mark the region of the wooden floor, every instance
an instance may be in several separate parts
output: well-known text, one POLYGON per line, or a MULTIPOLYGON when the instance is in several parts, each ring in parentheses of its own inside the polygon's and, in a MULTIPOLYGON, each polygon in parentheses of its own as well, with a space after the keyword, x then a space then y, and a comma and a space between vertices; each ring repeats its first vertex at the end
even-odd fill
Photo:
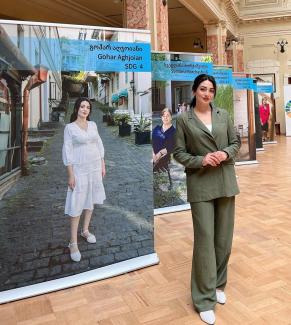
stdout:
MULTIPOLYGON (((259 165, 241 166, 237 168, 241 193, 237 198, 236 222, 233 248, 229 268, 229 281, 226 291, 228 299, 226 306, 216 306, 217 324, 251 324, 255 325, 266 324, 279 325, 291 324, 291 138, 280 137, 277 144, 265 145, 265 152, 258 152, 259 165)), ((156 217, 155 226, 156 249, 161 261, 159 265, 114 278, 74 288, 0 306, 0 324, 6 325, 13 324, 25 325, 40 324, 50 325, 55 324, 146 325, 162 324, 171 325, 189 325, 202 324, 192 305, 189 286, 192 251, 192 223, 190 213, 184 212, 156 217)))

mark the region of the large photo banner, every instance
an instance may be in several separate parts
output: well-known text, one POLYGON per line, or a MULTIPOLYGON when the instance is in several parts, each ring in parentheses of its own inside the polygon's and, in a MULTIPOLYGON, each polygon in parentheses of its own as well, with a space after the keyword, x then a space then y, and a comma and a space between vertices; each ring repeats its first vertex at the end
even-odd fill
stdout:
POLYGON ((170 53, 152 52, 152 94, 153 128, 152 138, 153 152, 154 207, 157 214, 185 209, 189 208, 186 191, 186 177, 183 166, 175 161, 172 156, 174 145, 175 128, 177 116, 183 112, 190 110, 190 104, 193 96, 192 87, 195 77, 203 73, 213 75, 217 83, 217 91, 214 102, 215 106, 225 109, 233 120, 237 135, 241 139, 242 145, 236 161, 240 163, 255 161, 255 152, 254 141, 250 144, 250 130, 254 139, 254 129, 249 127, 249 118, 253 119, 253 107, 249 110, 248 92, 254 91, 253 79, 247 78, 246 74, 234 75, 230 66, 213 66, 211 55, 200 53, 170 53))
MULTIPOLYGON (((158 259, 154 251, 153 222, 153 197, 152 150, 150 142, 151 122, 151 81, 150 34, 146 31, 116 30, 97 27, 24 23, 1 21, 0 26, 0 231, 1 236, 0 279, 1 302, 5 302, 4 294, 21 288, 92 271, 112 265, 119 265, 125 261, 137 261, 133 269, 157 263, 158 259), (153 258, 146 261, 141 260, 147 256, 153 258)), ((45 291, 50 291, 48 283, 45 291)))
POLYGON ((190 104, 192 97, 192 86, 194 77, 202 73, 210 73, 212 69, 211 58, 210 54, 172 53, 156 53, 152 52, 152 99, 153 121, 152 143, 153 149, 153 174, 154 208, 164 212, 163 208, 172 208, 183 207, 188 208, 186 189, 186 176, 184 172, 184 167, 175 161, 172 156, 174 146, 174 142, 176 119, 178 115, 190 109, 190 104))
MULTIPOLYGON (((234 117, 233 119, 235 128, 239 137, 241 141, 241 146, 239 152, 237 156, 236 161, 240 163, 256 161, 256 155, 255 132, 255 113, 254 104, 253 89, 255 85, 252 79, 252 84, 246 87, 242 87, 234 88, 233 92, 234 108, 234 117), (250 102, 250 98, 252 99, 250 102)), ((244 73, 237 73, 239 72, 233 74, 235 78, 239 78, 247 80, 251 79, 244 73)))
POLYGON ((284 101, 285 113, 286 131, 286 136, 291 136, 291 85, 285 85, 284 88, 284 101))
POLYGON ((259 120, 256 124, 260 126, 261 135, 263 144, 274 143, 276 134, 275 133, 276 111, 276 106, 274 97, 273 93, 276 91, 275 78, 275 74, 255 74, 254 77, 257 80, 255 92, 255 96, 257 97, 258 107, 257 106, 258 112, 256 115, 259 120))

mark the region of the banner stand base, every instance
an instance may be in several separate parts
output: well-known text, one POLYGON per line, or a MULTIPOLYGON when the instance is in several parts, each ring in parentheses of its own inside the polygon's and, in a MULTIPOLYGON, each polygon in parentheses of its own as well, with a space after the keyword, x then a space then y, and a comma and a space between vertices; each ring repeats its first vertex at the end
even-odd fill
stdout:
POLYGON ((0 292, 0 304, 6 303, 21 299, 35 296, 76 286, 116 276, 139 269, 150 266, 155 265, 159 263, 159 259, 158 254, 154 253, 143 256, 116 263, 111 265, 92 270, 75 275, 27 286, 0 292))
POLYGON ((252 160, 248 161, 244 161, 236 162, 235 165, 236 166, 249 165, 254 164, 258 164, 260 163, 256 160, 252 160))
POLYGON ((167 207, 154 209, 154 216, 162 214, 177 212, 182 211, 190 210, 191 208, 190 204, 184 204, 182 205, 173 206, 167 207))
POLYGON ((263 145, 273 144, 277 144, 277 141, 265 141, 267 142, 263 142, 263 145))

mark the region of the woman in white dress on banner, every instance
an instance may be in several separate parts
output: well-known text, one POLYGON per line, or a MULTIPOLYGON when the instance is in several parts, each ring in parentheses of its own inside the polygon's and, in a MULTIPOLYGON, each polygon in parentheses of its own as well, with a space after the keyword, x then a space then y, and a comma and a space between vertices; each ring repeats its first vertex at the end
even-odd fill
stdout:
POLYGON ((71 237, 69 245, 71 259, 76 262, 81 261, 81 255, 78 248, 77 235, 80 217, 83 212, 83 227, 80 235, 89 243, 96 243, 95 235, 89 232, 89 227, 94 205, 95 204, 102 204, 106 197, 102 180, 105 175, 104 147, 96 126, 95 122, 89 120, 89 116, 92 109, 92 105, 89 99, 82 97, 76 100, 69 124, 67 124, 64 131, 63 158, 64 165, 67 167, 68 179, 68 188, 65 207, 65 214, 70 215, 71 229, 71 237))

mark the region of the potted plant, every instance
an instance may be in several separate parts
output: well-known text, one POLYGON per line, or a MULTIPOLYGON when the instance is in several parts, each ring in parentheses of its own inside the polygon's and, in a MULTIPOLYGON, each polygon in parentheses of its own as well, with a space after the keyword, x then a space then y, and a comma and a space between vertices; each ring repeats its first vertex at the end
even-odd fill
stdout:
POLYGON ((102 120, 104 123, 107 122, 107 117, 109 113, 108 110, 108 105, 102 103, 98 101, 96 101, 96 103, 95 107, 103 113, 102 118, 102 120))
POLYGON ((64 84, 64 88, 67 90, 70 95, 74 97, 82 95, 85 89, 85 72, 81 72, 75 73, 71 75, 64 75, 62 76, 64 84))
POLYGON ((131 126, 129 123, 131 122, 131 118, 129 114, 127 113, 118 113, 120 114, 115 114, 114 117, 115 124, 118 124, 119 126, 119 136, 123 137, 124 136, 130 136, 131 132, 131 126))
POLYGON ((151 119, 143 116, 142 112, 141 115, 139 119, 136 118, 135 121, 134 129, 135 133, 135 144, 139 145, 146 144, 150 144, 151 140, 151 119))

